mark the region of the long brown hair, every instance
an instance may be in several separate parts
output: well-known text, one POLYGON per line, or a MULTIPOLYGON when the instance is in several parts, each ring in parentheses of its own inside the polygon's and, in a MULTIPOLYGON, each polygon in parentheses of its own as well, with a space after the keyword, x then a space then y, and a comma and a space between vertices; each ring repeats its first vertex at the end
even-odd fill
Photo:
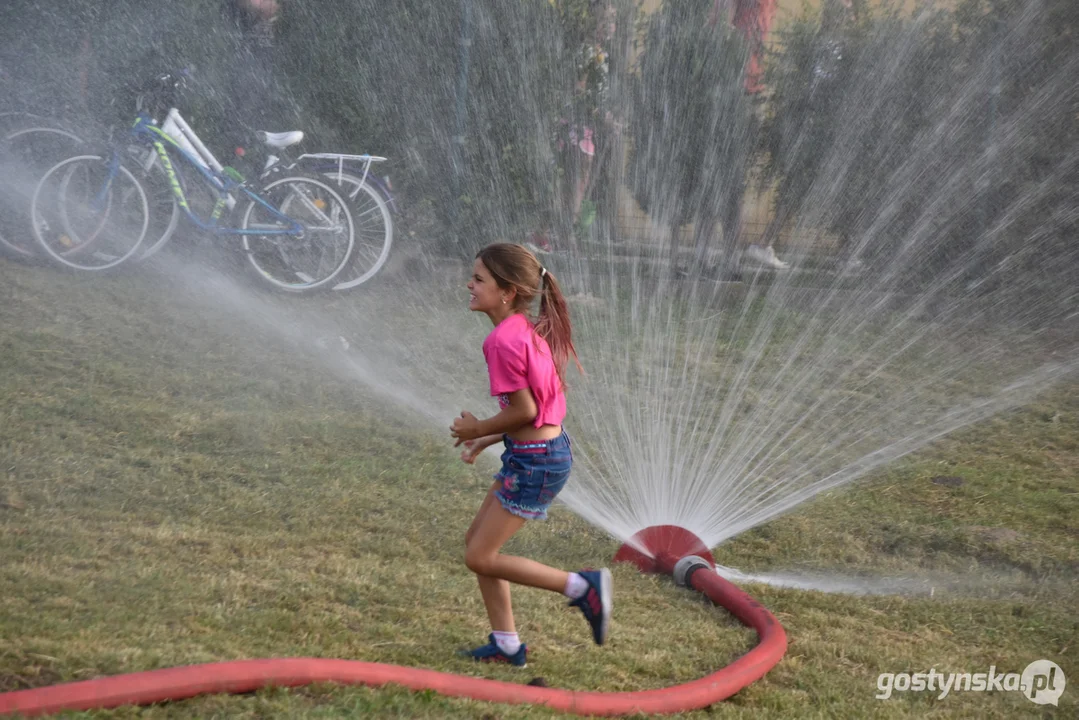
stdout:
POLYGON ((566 386, 564 372, 569 359, 573 358, 579 371, 583 372, 572 339, 572 330, 568 307, 557 280, 551 272, 545 269, 532 252, 519 244, 499 243, 482 248, 476 255, 492 275, 500 289, 507 290, 513 287, 516 291, 513 307, 515 311, 527 312, 536 294, 540 296, 539 313, 534 324, 537 335, 546 341, 551 350, 560 381, 566 386))

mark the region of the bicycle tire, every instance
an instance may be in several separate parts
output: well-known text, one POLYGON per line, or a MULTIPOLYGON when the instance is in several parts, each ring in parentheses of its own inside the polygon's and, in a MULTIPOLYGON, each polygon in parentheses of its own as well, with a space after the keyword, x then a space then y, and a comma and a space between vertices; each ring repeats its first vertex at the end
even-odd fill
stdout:
POLYGON ((381 192, 355 174, 335 170, 320 173, 335 185, 345 190, 344 195, 350 204, 356 229, 357 240, 349 266, 342 274, 350 276, 336 283, 332 289, 339 292, 352 289, 370 280, 387 262, 393 243, 393 221, 389 206, 381 192), (370 226, 370 231, 363 227, 366 223, 370 226))
MULTIPOLYGON (((305 233, 300 237, 282 234, 263 236, 243 235, 243 247, 250 265, 258 276, 279 289, 297 293, 308 292, 327 287, 350 262, 355 244, 355 225, 349 205, 339 193, 317 176, 295 174, 266 183, 256 194, 284 215, 305 226, 305 233), (331 262, 329 272, 321 273, 322 277, 311 276, 309 263, 303 268, 297 267, 300 263, 288 257, 288 251, 295 251, 305 244, 311 245, 310 235, 324 231, 329 234, 346 233, 346 246, 331 262), (294 201, 296 210, 303 210, 312 216, 320 216, 331 222, 329 228, 319 229, 310 227, 291 213, 294 201), (291 185, 306 186, 303 190, 296 188, 284 198, 284 202, 273 202, 280 192, 291 185), (328 197, 337 206, 324 213, 317 203, 328 197), (272 265, 278 265, 283 274, 290 275, 292 279, 283 279, 275 276, 272 265), (268 249, 267 258, 261 255, 262 249, 268 249), (343 218, 344 223, 337 223, 334 218, 343 218), (310 197, 317 189, 319 197, 310 197), (280 262, 271 262, 276 254, 280 262)), ((252 214, 263 206, 253 200, 248 204, 241 221, 241 229, 252 229, 252 214)), ((280 221, 270 217, 270 226, 281 227, 280 221)))
MULTIPOLYGON (((90 248, 98 239, 107 235, 106 228, 113 211, 113 201, 118 194, 113 185, 103 189, 107 203, 104 209, 96 212, 96 216, 75 213, 77 205, 68 206, 70 186, 77 163, 110 163, 109 159, 101 155, 81 155, 64 160, 50 168, 37 184, 31 203, 31 225, 39 246, 50 260, 69 269, 100 272, 115 268, 136 254, 144 239, 148 228, 149 210, 145 192, 135 175, 121 164, 111 183, 115 183, 116 178, 123 177, 133 186, 136 202, 135 209, 141 212, 141 220, 136 222, 137 233, 129 249, 122 253, 106 252, 100 249, 89 252, 90 248), (67 174, 61 178, 57 194, 58 217, 53 218, 56 228, 52 227, 45 215, 45 200, 42 196, 52 176, 66 169, 67 174), (89 237, 78 243, 74 242, 80 237, 74 226, 86 217, 99 224, 92 229, 89 237), (49 242, 56 230, 60 231, 56 238, 61 245, 69 245, 67 252, 58 252, 49 242), (93 265, 77 262, 79 255, 88 255, 100 262, 93 265)), ((111 232, 130 240, 133 233, 118 228, 111 232)), ((89 191, 95 186, 91 184, 85 188, 89 191)))
MULTIPOLYGON (((74 154, 85 144, 81 138, 70 132, 57 127, 31 125, 6 132, 0 140, 0 161, 5 167, 3 174, 6 182, 18 183, 21 175, 27 175, 36 183, 47 169, 57 162, 74 154), (45 150, 41 144, 57 140, 61 141, 58 147, 45 150), (30 142, 34 145, 23 147, 19 145, 30 142)), ((0 191, 0 249, 14 256, 25 259, 39 255, 30 225, 29 198, 24 198, 14 187, 0 191)))

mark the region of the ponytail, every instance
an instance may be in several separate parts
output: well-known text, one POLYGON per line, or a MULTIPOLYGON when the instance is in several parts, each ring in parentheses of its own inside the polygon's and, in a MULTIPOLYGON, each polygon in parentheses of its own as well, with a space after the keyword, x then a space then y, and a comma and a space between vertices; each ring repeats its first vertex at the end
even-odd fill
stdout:
POLYGON ((546 341, 551 350, 559 378, 565 387, 565 369, 571 355, 580 373, 584 373, 572 341, 572 328, 567 304, 555 276, 545 269, 541 267, 540 280, 541 287, 539 313, 535 326, 536 333, 546 341))

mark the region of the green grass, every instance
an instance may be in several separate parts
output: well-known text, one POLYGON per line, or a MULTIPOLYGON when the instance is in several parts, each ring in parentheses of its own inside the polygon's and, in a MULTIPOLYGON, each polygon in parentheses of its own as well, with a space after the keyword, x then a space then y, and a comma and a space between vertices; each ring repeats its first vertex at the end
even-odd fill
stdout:
MULTIPOLYGON (((275 656, 311 656, 391 663, 522 682, 541 676, 553 687, 615 691, 657 688, 695 679, 729 663, 753 645, 755 635, 698 596, 626 567, 614 568, 618 601, 609 646, 594 648, 581 617, 545 592, 517 589, 514 597, 520 630, 533 652, 528 670, 474 666, 454 657, 453 650, 480 642, 489 630, 475 581, 462 563, 463 534, 489 482, 485 473, 458 462, 450 443, 358 386, 317 367, 255 327, 230 327, 197 315, 181 297, 154 292, 162 283, 150 274, 89 279, 0 261, 0 691, 184 664, 275 656)), ((1037 405, 969 429, 852 487, 834 491, 715 550, 717 561, 744 570, 803 568, 876 576, 905 574, 964 578, 967 587, 943 587, 933 596, 850 596, 746 585, 786 626, 791 647, 785 659, 766 677, 728 701, 691 717, 1074 717, 1079 706, 1079 623, 1074 612, 1079 582, 1079 386, 1058 387, 1037 405), (1057 707, 1033 705, 1015 693, 899 694, 887 701, 874 700, 879 672, 1020 670, 1041 657, 1057 662, 1072 681, 1057 707), (963 479, 956 488, 930 482, 944 475, 963 479)), ((83 717, 550 717, 551 711, 460 700, 390 688, 319 686, 79 714, 83 717)), ((620 543, 558 506, 547 524, 528 525, 506 550, 566 568, 606 563, 620 543)))

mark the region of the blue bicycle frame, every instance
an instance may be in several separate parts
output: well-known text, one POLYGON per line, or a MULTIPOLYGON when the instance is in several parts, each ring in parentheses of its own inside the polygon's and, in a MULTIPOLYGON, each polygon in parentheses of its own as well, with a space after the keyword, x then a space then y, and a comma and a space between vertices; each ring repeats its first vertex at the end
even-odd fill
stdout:
POLYGON ((105 183, 90 205, 94 210, 100 212, 104 211, 112 184, 119 172, 120 162, 118 153, 113 153, 108 166, 108 174, 105 183))
MULTIPOLYGON (((155 124, 149 115, 140 113, 130 131, 130 138, 141 144, 154 149, 170 182, 171 190, 176 202, 190 220, 201 229, 218 234, 253 235, 299 235, 304 233, 304 227, 274 207, 239 181, 225 173, 216 172, 197 160, 172 137, 155 124), (288 227, 264 227, 256 229, 245 229, 222 226, 218 222, 227 204, 231 193, 240 190, 255 202, 263 206, 288 227), (191 210, 178 177, 178 172, 170 156, 170 150, 178 152, 181 158, 196 169, 213 189, 217 197, 210 219, 204 221, 191 210)), ((119 152, 115 151, 110 168, 109 184, 119 168, 119 152)))

